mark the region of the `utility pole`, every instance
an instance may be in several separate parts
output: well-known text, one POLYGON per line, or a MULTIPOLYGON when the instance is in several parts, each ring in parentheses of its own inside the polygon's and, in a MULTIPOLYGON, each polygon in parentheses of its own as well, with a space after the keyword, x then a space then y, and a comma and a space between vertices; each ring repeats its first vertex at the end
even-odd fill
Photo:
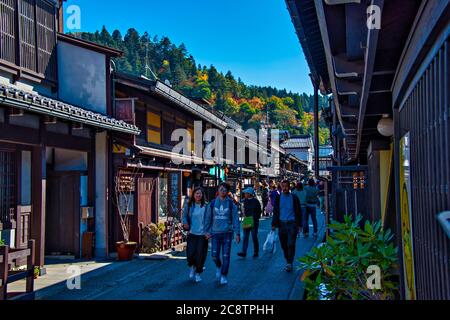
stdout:
POLYGON ((319 179, 320 174, 319 157, 319 85, 317 80, 313 78, 314 77, 310 74, 314 89, 314 146, 315 160, 314 167, 315 175, 316 179, 319 179))

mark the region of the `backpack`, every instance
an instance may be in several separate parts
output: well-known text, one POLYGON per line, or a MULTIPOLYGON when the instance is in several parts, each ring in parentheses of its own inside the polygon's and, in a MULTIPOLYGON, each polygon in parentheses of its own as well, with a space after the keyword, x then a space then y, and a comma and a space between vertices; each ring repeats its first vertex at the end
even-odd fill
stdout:
POLYGON ((307 187, 306 189, 305 187, 306 195, 306 200, 307 204, 317 204, 318 199, 317 198, 318 194, 318 190, 315 188, 311 187, 307 187))

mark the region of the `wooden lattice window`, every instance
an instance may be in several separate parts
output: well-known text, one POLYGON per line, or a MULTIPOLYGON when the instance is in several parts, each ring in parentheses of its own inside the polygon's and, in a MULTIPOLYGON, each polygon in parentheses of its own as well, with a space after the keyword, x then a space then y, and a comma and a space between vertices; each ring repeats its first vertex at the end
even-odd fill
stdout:
POLYGON ((16 60, 16 26, 17 28, 16 19, 16 4, 17 0, 0 0, 0 17, 1 15, 0 24, 0 59, 1 59, 14 64, 16 60))
POLYGON ((0 0, 0 60, 4 60, 17 66, 24 70, 28 70, 40 75, 51 81, 56 81, 56 59, 55 55, 56 43, 56 12, 54 4, 45 0, 0 0))
POLYGON ((0 222, 4 224, 9 223, 14 216, 15 210, 17 203, 17 157, 15 152, 9 151, 0 151, 0 222))

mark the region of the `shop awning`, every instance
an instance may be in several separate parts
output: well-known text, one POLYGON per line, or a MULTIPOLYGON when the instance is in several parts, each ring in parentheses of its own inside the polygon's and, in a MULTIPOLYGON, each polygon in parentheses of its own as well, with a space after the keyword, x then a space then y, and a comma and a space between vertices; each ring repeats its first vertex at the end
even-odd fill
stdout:
POLYGON ((207 160, 194 156, 188 156, 160 149, 150 147, 134 146, 135 150, 136 148, 140 154, 156 157, 166 158, 167 159, 181 161, 187 163, 199 163, 207 165, 215 165, 214 161, 207 160))
POLYGON ((0 103, 6 106, 21 109, 28 111, 62 119, 98 128, 102 128, 107 130, 136 135, 140 134, 140 130, 134 125, 113 118, 62 102, 57 100, 42 96, 36 93, 24 91, 7 85, 0 84, 0 103))

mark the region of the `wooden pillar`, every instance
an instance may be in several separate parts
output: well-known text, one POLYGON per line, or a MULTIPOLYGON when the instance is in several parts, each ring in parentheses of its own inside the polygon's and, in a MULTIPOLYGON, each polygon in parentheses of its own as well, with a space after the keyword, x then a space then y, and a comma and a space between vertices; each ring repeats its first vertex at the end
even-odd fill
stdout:
POLYGON ((313 80, 314 92, 314 146, 315 160, 314 167, 315 175, 316 179, 318 179, 320 175, 319 156, 319 95, 318 97, 319 91, 317 81, 313 80))
POLYGON ((35 240, 35 264, 38 266, 44 266, 45 250, 45 227, 46 205, 46 150, 45 145, 33 147, 32 154, 32 202, 31 227, 30 238, 35 240))
POLYGON ((5 300, 7 300, 7 283, 9 267, 8 262, 8 255, 9 247, 7 246, 0 246, 0 301, 5 300))
POLYGON ((397 226, 396 235, 395 239, 397 247, 399 248, 398 253, 399 262, 400 270, 400 297, 403 301, 405 298, 405 281, 404 276, 403 257, 402 234, 401 207, 400 196, 401 192, 400 179, 400 140, 401 136, 400 127, 399 110, 394 108, 393 112, 394 128, 394 166, 395 188, 395 199, 399 199, 396 202, 396 216, 397 220, 396 222, 397 226))

